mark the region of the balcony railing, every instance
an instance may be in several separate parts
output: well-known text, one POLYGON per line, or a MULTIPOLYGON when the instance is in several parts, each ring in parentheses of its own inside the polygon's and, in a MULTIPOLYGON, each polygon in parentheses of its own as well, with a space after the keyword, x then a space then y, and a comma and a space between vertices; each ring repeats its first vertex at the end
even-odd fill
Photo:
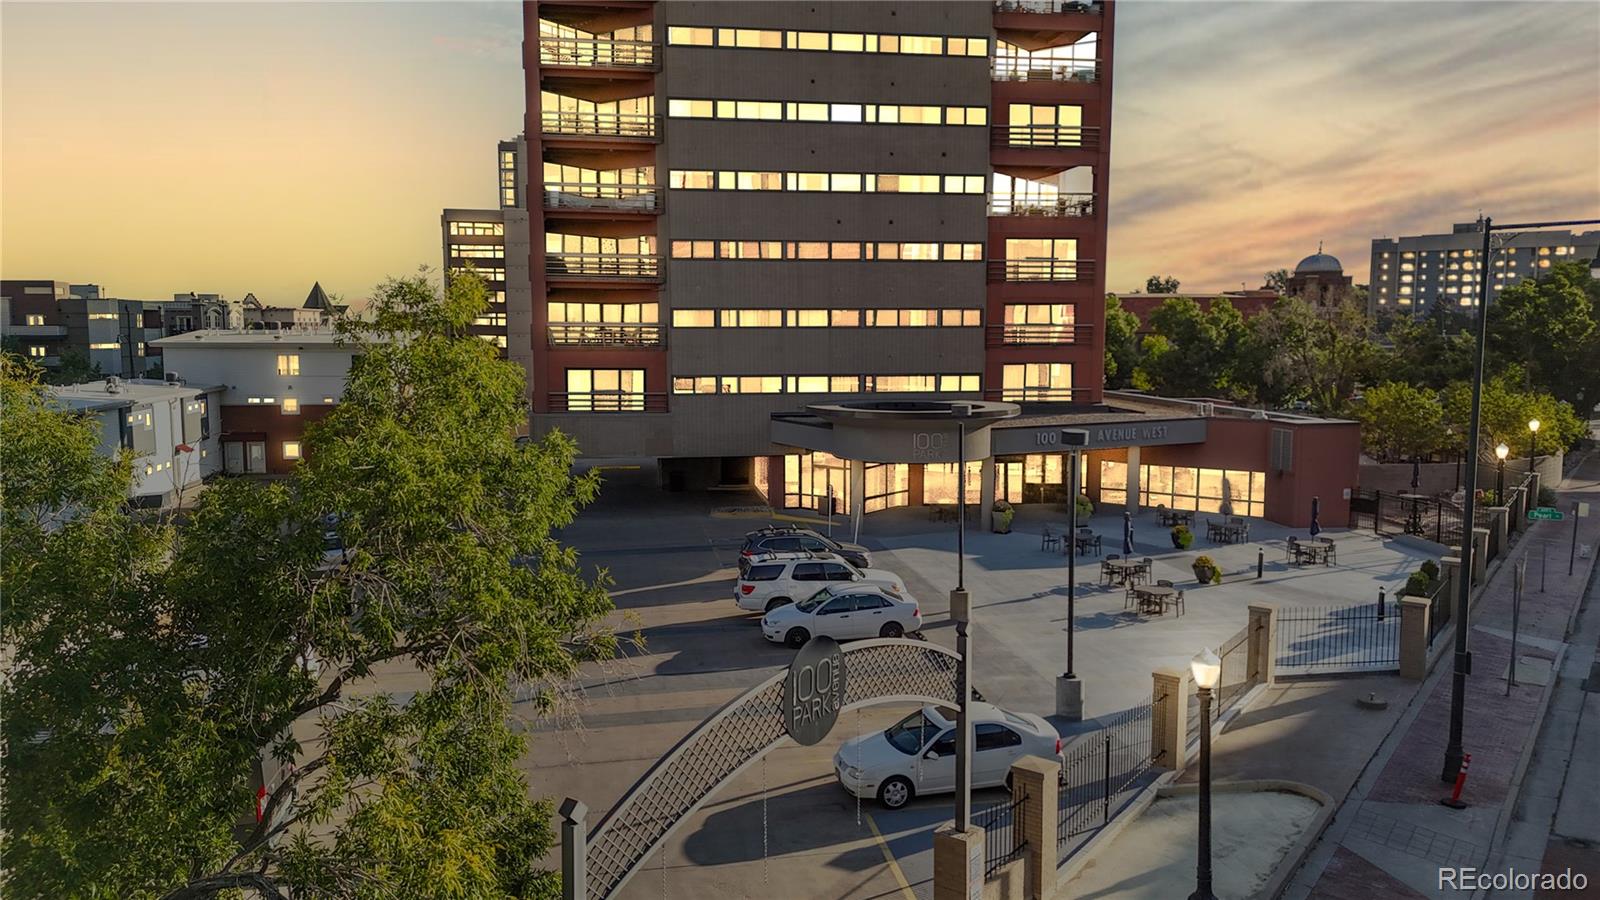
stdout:
POLYGON ((64 324, 20 325, 7 324, 0 327, 0 333, 22 337, 64 337, 67 333, 67 328, 64 324))
POLYGON ((1099 13, 1103 10, 1099 3, 1082 2, 1082 0, 996 0, 995 8, 999 12, 1017 12, 1046 14, 1067 13, 1099 13))
POLYGON ((1090 193, 1074 193, 1049 196, 1009 193, 994 193, 989 196, 988 211, 989 216, 1090 217, 1094 215, 1094 195, 1090 193))
POLYGON ((986 326, 986 342, 989 347, 1032 345, 1070 345, 1091 340, 1093 326, 1074 324, 1004 324, 986 326))
POLYGON ((1048 125, 994 125, 992 129, 992 146, 1001 148, 1066 149, 1098 150, 1100 129, 1094 126, 1048 125))
POLYGON ((1094 262, 1089 260, 1041 258, 1037 259, 1020 259, 990 260, 988 264, 988 280, 1010 282, 1075 282, 1091 280, 1094 276, 1094 262))
POLYGON ((1002 57, 992 59, 991 74, 994 81, 1094 83, 1098 81, 1098 60, 1013 57, 1002 57))
POLYGON ((541 115, 541 127, 544 134, 584 137, 607 138, 619 138, 635 140, 655 140, 658 134, 657 115, 647 114, 544 110, 541 115))
POLYGON ((555 348, 594 347, 620 347, 657 348, 663 346, 664 331, 660 325, 620 324, 597 324, 593 323, 575 324, 559 323, 548 325, 548 346, 555 348))
POLYGON ((1091 395, 1087 389, 1025 386, 1020 388, 989 389, 984 391, 984 400, 1020 403, 1045 402, 1067 403, 1072 402, 1088 402, 1091 395))
POLYGON ((546 255, 545 274, 551 278, 639 280, 655 280, 660 278, 659 257, 652 255, 630 254, 576 253, 551 253, 546 255))
POLYGON ((544 183, 544 206, 549 210, 598 211, 651 213, 660 212, 662 193, 658 185, 580 183, 544 183))
POLYGON ((558 393, 552 392, 547 394, 550 412, 641 413, 667 413, 667 394, 655 393, 612 391, 597 391, 582 393, 558 393))
POLYGON ((547 37, 539 38, 541 65, 595 68, 623 68, 652 70, 657 67, 654 43, 645 41, 547 37))

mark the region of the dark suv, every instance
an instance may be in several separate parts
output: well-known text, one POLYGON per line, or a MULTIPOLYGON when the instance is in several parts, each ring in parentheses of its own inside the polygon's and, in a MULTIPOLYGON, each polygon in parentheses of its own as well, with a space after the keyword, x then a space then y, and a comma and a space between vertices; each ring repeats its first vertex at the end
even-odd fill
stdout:
POLYGON ((771 526, 747 534, 739 556, 739 568, 741 575, 748 570, 750 556, 761 553, 805 551, 834 553, 860 570, 871 568, 870 556, 866 548, 857 544, 836 541, 807 528, 771 526))

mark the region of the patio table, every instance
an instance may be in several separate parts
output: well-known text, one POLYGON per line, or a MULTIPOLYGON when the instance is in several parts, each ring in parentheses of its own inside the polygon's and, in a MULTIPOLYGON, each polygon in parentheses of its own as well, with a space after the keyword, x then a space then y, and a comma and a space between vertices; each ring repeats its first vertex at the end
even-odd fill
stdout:
POLYGON ((1134 586, 1130 588, 1134 594, 1139 604, 1140 611, 1159 615, 1164 613, 1165 607, 1170 604, 1175 605, 1178 588, 1164 585, 1147 585, 1134 586))
POLYGON ((1146 570, 1142 560, 1126 559, 1117 559, 1115 560, 1108 560, 1102 563, 1111 573, 1112 584, 1131 585, 1133 579, 1146 570))

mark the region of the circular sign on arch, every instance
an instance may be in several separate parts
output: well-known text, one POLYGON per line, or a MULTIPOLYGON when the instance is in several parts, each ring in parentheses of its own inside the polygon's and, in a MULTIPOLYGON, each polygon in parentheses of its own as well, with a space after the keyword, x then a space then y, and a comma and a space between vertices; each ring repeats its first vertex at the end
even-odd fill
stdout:
POLYGON ((813 745, 821 741, 830 732, 845 701, 846 681, 843 651, 836 641, 823 635, 811 640, 802 647, 789 667, 784 684, 783 718, 786 733, 800 745, 813 745))

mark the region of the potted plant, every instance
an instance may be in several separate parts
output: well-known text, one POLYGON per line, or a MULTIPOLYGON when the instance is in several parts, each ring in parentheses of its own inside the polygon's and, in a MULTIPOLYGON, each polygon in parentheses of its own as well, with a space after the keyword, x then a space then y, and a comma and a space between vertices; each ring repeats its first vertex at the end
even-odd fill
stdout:
POLYGON ((1220 570, 1214 561, 1207 555, 1202 555, 1195 558, 1191 565, 1197 581, 1202 584, 1220 583, 1221 579, 1220 570))
POLYGON ((1170 531, 1170 535, 1174 549, 1185 550, 1191 546, 1194 538, 1193 532, 1186 526, 1181 524, 1173 527, 1170 531))
POLYGON ((1085 494, 1079 494, 1076 499, 1077 512, 1077 516, 1080 522, 1086 522, 1093 514, 1094 510, 1094 506, 1091 500, 1085 494))
POLYGON ((995 501, 992 507, 993 518, 992 529, 994 533, 1004 534, 1010 532, 1015 512, 1013 505, 1004 499, 1000 499, 995 501))

